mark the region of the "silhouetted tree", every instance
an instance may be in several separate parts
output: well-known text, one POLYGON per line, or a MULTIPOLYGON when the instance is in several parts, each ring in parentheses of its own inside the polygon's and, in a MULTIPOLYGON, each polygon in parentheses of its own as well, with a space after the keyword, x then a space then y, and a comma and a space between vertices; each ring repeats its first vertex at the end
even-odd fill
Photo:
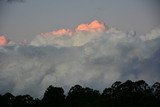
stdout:
POLYGON ((105 88, 102 94, 99 93, 99 91, 86 87, 85 88, 79 85, 72 86, 67 95, 65 98, 64 91, 62 88, 58 87, 49 86, 45 92, 43 97, 42 100, 37 99, 33 99, 31 96, 27 95, 23 95, 13 96, 13 95, 9 93, 3 94, 5 95, 0 95, 0 105, 3 107, 160 107, 160 83, 158 82, 157 82, 150 87, 145 81, 141 80, 134 82, 133 82, 129 80, 123 83, 119 81, 117 81, 110 86, 112 87, 105 88))
POLYGON ((160 105, 160 83, 158 82, 156 82, 156 83, 152 85, 151 90, 152 88, 152 92, 155 98, 156 104, 159 105, 160 105))
POLYGON ((153 84, 151 88, 153 93, 154 93, 154 96, 158 98, 159 96, 160 98, 160 83, 158 82, 157 82, 153 84))
POLYGON ((44 107, 44 106, 41 100, 37 98, 35 99, 34 100, 32 106, 35 107, 44 107))
POLYGON ((103 107, 107 106, 112 107, 113 105, 113 92, 114 92, 113 88, 105 88, 103 91, 102 95, 101 96, 101 106, 103 107))
POLYGON ((1 102, 0 100, 1 104, 2 105, 5 107, 11 107, 14 101, 15 97, 10 93, 7 93, 2 96, 1 97, 1 102))
POLYGON ((116 82, 112 84, 111 88, 114 90, 119 87, 122 83, 121 81, 116 81, 116 82))
POLYGON ((56 106, 57 107, 58 106, 59 107, 63 105, 64 103, 65 98, 64 91, 62 88, 58 87, 49 86, 46 91, 45 90, 44 96, 42 100, 43 104, 47 105, 48 107, 51 106, 56 106))
POLYGON ((152 103, 154 99, 154 97, 152 93, 152 91, 148 84, 143 80, 138 80, 140 81, 136 81, 134 84, 134 98, 133 96, 134 100, 133 98, 134 102, 133 101, 134 105, 136 102, 138 105, 145 106, 152 106, 152 103), (146 103, 143 102, 147 101, 146 102, 146 103))
POLYGON ((16 96, 12 105, 12 107, 29 107, 33 106, 34 102, 33 98, 29 95, 18 95, 20 96, 16 96))
POLYGON ((95 105, 98 103, 96 103, 99 98, 100 94, 99 91, 88 88, 89 87, 83 88, 83 87, 79 85, 76 85, 70 89, 68 93, 68 95, 66 99, 67 101, 67 105, 70 107, 92 107, 90 106, 94 107, 99 105, 95 105))

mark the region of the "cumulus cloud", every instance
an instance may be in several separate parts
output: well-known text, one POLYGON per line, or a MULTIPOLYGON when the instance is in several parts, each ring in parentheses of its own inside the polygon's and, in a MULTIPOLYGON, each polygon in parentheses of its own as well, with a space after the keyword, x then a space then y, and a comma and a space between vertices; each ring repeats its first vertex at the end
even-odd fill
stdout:
POLYGON ((78 25, 75 29, 71 30, 67 29, 60 29, 55 31, 39 34, 41 35, 36 36, 36 37, 31 43, 31 45, 38 46, 52 45, 65 46, 65 47, 68 46, 68 47, 71 46, 81 46, 87 43, 93 39, 99 37, 97 36, 101 36, 106 30, 107 32, 107 28, 104 23, 96 20, 95 20, 91 22, 86 24, 82 24, 78 25))
POLYGON ((107 28, 106 27, 103 22, 97 21, 99 20, 94 20, 94 21, 88 24, 82 24, 78 25, 76 29, 74 30, 79 31, 87 31, 92 32, 99 31, 103 31, 107 28))
POLYGON ((142 35, 140 36, 143 41, 146 41, 156 39, 160 37, 160 31, 158 26, 157 28, 156 28, 152 30, 150 31, 152 32, 145 34, 147 35, 142 35))
POLYGON ((138 35, 133 31, 127 32, 123 32, 118 30, 114 28, 107 28, 103 26, 101 30, 101 25, 105 25, 101 22, 97 21, 92 21, 100 24, 95 27, 91 27, 92 23, 86 24, 87 28, 92 30, 66 30, 64 29, 42 34, 37 36, 30 44, 25 45, 15 44, 11 46, 10 45, 2 46, 0 48, 0 89, 0 93, 11 92, 14 94, 30 94, 35 97, 41 97, 45 90, 49 85, 61 86, 67 90, 73 85, 78 84, 91 87, 95 89, 103 89, 107 86, 118 80, 124 81, 129 79, 134 80, 144 79, 148 82, 160 81, 160 65, 160 29, 156 28, 149 33, 145 35, 138 35))
POLYGON ((0 35, 0 46, 6 45, 8 42, 7 38, 3 35, 0 35))

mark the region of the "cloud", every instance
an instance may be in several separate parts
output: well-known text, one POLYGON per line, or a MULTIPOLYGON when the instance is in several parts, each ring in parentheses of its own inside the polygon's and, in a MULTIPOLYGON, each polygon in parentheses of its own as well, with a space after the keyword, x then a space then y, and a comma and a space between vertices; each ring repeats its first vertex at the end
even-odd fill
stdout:
POLYGON ((146 34, 147 35, 141 35, 141 39, 144 41, 146 41, 156 39, 160 37, 160 31, 158 26, 156 29, 155 27, 152 31, 151 29, 151 32, 146 34))
POLYGON ((78 27, 74 30, 79 31, 87 31, 92 32, 99 31, 103 31, 107 28, 106 27, 103 22, 97 21, 99 20, 94 20, 94 21, 88 24, 82 24, 78 25, 78 27))
MULTIPOLYGON (((29 44, 18 44, 1 46, 0 49, 0 89, 0 93, 11 92, 14 94, 29 94, 35 97, 41 97, 45 90, 49 85, 62 86, 66 90, 75 84, 79 84, 84 86, 88 86, 92 88, 102 90, 107 86, 118 80, 124 81, 129 79, 134 80, 144 79, 148 82, 160 81, 160 71, 159 63, 160 55, 160 29, 156 28, 149 33, 145 35, 138 35, 133 31, 127 32, 123 32, 118 30, 114 28, 107 28, 107 29, 100 31, 99 30, 91 31, 62 30, 62 33, 58 33, 54 34, 53 33, 45 34, 44 33, 38 36, 29 44)), ((61 30, 53 31, 54 32, 61 32, 61 30)))
POLYGON ((0 46, 1 46, 5 45, 9 42, 5 36, 1 35, 0 36, 0 46))
POLYGON ((86 24, 81 24, 77 26, 74 30, 64 29, 60 29, 55 31, 39 34, 41 35, 36 36, 36 37, 31 43, 31 45, 38 46, 52 45, 65 46, 63 47, 69 46, 67 47, 72 46, 81 46, 87 43, 91 40, 98 37, 99 36, 106 31, 107 31, 107 28, 104 23, 96 20, 95 20, 91 22, 86 24))

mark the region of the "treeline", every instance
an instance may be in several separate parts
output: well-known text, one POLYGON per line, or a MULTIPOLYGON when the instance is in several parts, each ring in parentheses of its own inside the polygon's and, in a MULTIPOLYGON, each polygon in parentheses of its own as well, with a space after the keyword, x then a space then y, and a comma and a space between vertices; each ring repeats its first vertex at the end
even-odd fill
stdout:
POLYGON ((113 84, 109 88, 105 88, 101 94, 99 91, 86 87, 83 87, 79 85, 72 86, 67 95, 64 95, 64 92, 63 88, 50 86, 46 90, 42 99, 35 99, 33 98, 29 95, 22 95, 14 96, 10 93, 7 93, 3 95, 0 95, 0 106, 3 107, 160 107, 160 83, 157 82, 150 86, 144 81, 142 80, 134 82, 133 82, 129 80, 123 83, 119 81, 118 81, 113 84))

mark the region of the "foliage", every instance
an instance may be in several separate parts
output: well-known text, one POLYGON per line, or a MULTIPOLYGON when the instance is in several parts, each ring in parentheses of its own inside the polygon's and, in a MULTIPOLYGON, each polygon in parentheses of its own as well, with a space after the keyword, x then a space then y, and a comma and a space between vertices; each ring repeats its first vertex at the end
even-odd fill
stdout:
POLYGON ((0 95, 0 104, 4 107, 152 107, 159 107, 160 105, 160 83, 158 82, 157 82, 151 86, 148 85, 145 81, 141 80, 134 82, 129 80, 123 83, 119 81, 117 81, 110 86, 112 87, 105 88, 101 94, 99 91, 86 87, 83 87, 79 85, 72 86, 67 95, 64 95, 64 91, 63 88, 59 87, 49 86, 45 92, 43 97, 41 100, 36 98, 36 99, 33 98, 29 95, 21 95, 15 96, 10 93, 7 93, 3 95, 0 95))

